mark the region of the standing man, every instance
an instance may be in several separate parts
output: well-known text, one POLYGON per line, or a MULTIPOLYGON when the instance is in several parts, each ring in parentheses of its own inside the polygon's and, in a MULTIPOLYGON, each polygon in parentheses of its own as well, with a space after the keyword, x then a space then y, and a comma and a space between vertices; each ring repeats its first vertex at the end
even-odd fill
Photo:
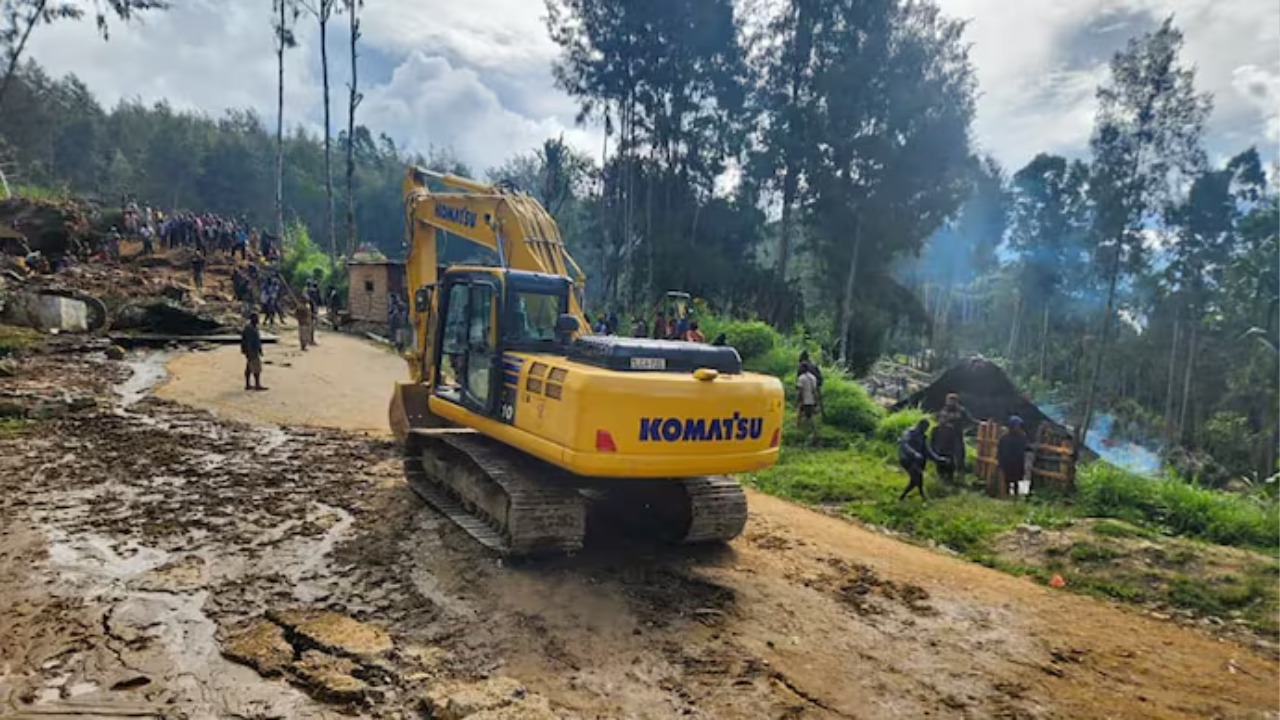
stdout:
POLYGON ((192 271, 193 283, 198 291, 203 291, 203 274, 205 267, 205 257, 198 249, 192 260, 192 271))
POLYGON ((959 396, 955 393, 951 393, 946 396, 945 404, 936 415, 937 427, 933 434, 931 446, 933 451, 940 456, 949 458, 951 462, 941 470, 943 480, 950 482, 957 473, 963 479, 965 467, 965 458, 966 452, 964 434, 966 424, 977 425, 976 421, 966 408, 959 403, 959 396))
POLYGON ((660 309, 656 314, 653 326, 653 339, 665 340, 668 339, 668 327, 664 312, 660 309))
POLYGON ((314 344, 313 335, 312 313, 308 302, 298 302, 294 315, 298 323, 298 332, 301 349, 305 352, 310 345, 314 344))
POLYGON ((262 346, 261 337, 258 326, 258 318, 257 314, 251 314, 248 323, 242 331, 241 338, 241 349, 246 359, 245 375, 245 389, 261 391, 267 389, 261 385, 260 377, 262 372, 262 346), (253 381, 252 386, 250 382, 251 376, 253 381))
POLYGON ((997 464, 1007 488, 1007 493, 1016 499, 1019 493, 1019 484, 1025 477, 1026 453, 1030 446, 1029 439, 1023 426, 1023 420, 1015 415, 1009 418, 1007 431, 1000 439, 997 446, 997 464))
POLYGON ((923 418, 914 426, 903 433, 898 444, 898 458, 901 466, 909 475, 909 482, 899 498, 900 502, 906 498, 913 489, 917 489, 922 500, 927 500, 923 487, 924 471, 928 460, 932 460, 940 467, 946 464, 945 460, 937 455, 929 446, 927 435, 929 424, 928 420, 923 418))
POLYGON ((797 399, 798 424, 805 435, 807 444, 812 445, 817 442, 817 432, 815 419, 819 406, 819 400, 817 380, 813 374, 810 364, 806 362, 801 364, 796 382, 797 399))

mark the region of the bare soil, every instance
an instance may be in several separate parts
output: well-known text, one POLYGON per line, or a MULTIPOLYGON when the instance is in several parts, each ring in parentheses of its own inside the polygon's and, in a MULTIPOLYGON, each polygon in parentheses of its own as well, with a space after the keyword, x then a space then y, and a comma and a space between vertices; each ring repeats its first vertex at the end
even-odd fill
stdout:
POLYGON ((401 480, 396 450, 384 437, 349 432, 380 430, 391 386, 405 371, 394 355, 328 333, 304 356, 287 343, 267 348, 266 393, 244 393, 239 356, 232 349, 181 355, 161 399, 142 398, 142 379, 116 394, 110 384, 154 375, 154 365, 132 357, 130 366, 89 355, 24 360, 0 387, 19 396, 67 389, 99 400, 68 405, 17 435, 0 435, 0 716, 321 717, 342 713, 377 717, 746 718, 1278 718, 1277 662, 1246 646, 939 554, 758 493, 749 493, 751 516, 745 535, 724 548, 676 549, 622 545, 606 538, 578 556, 503 564, 420 502, 401 480))

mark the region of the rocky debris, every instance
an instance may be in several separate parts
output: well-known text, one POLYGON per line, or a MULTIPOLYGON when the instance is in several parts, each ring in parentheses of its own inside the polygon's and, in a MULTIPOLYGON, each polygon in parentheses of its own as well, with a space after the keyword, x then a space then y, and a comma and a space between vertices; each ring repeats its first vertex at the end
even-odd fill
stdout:
POLYGON ((105 354, 108 359, 117 361, 124 360, 126 356, 126 351, 120 345, 112 344, 106 349, 105 354))
POLYGON ((315 696, 328 701, 340 703, 354 703, 364 699, 369 689, 369 684, 354 676, 360 666, 350 659, 337 657, 314 650, 308 650, 303 653, 301 658, 291 666, 293 673, 315 696))
POLYGON ((394 647, 390 637, 385 631, 334 612, 309 610, 287 610, 267 613, 270 619, 281 626, 292 636, 296 636, 295 643, 320 649, 326 652, 365 662, 373 661, 389 652, 394 647))
POLYGON ((529 692, 525 686, 513 679, 506 677, 496 677, 473 683, 450 682, 437 685, 421 697, 421 710, 433 720, 553 720, 557 717, 546 698, 529 692))
POLYGON ((258 618, 230 632, 222 644, 222 652, 229 659, 250 666, 264 676, 271 677, 282 675, 294 661, 294 648, 287 642, 282 627, 262 618, 258 618))
POLYGON ((133 330, 168 335, 204 335, 216 333, 225 329, 224 325, 214 318, 179 306, 171 302, 157 301, 148 303, 127 305, 120 309, 112 325, 115 330, 133 330))
POLYGON ((882 615, 891 609, 883 601, 902 605, 914 615, 935 615, 937 610, 929 603, 930 595, 925 589, 911 583, 897 582, 883 578, 871 567, 832 557, 826 561, 833 571, 819 575, 795 578, 802 584, 830 594, 861 616, 882 615))
MULTIPOLYGON (((80 252, 85 249, 92 229, 93 208, 81 201, 69 199, 50 201, 25 198, 0 199, 0 227, 10 229, 24 240, 27 248, 51 256, 80 252)), ((21 244, 6 247, 11 252, 21 244)))

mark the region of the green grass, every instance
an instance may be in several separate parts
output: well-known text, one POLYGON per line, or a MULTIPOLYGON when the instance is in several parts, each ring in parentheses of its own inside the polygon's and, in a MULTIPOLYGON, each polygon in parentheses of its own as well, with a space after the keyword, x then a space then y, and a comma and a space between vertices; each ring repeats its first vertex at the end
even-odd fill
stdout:
POLYGON ((1274 503, 1258 498, 1220 492, 1192 485, 1175 478, 1155 479, 1143 478, 1101 463, 1094 463, 1082 468, 1077 479, 1078 494, 1075 501, 1082 513, 1090 516, 1120 519, 1132 524, 1177 535, 1197 538, 1224 545, 1270 549, 1280 548, 1280 516, 1274 503))
POLYGON ((11 192, 13 197, 40 201, 53 202, 67 199, 70 195, 69 191, 65 188, 48 188, 40 186, 20 184, 11 187, 11 192))
POLYGON ((34 425, 33 421, 23 418, 9 417, 7 418, 0 418, 0 440, 2 440, 18 437, 24 434, 34 425))
POLYGON ((906 474, 897 466, 894 446, 857 439, 845 450, 788 448, 777 466, 748 476, 748 482, 768 493, 810 504, 840 504, 845 513, 868 523, 885 527, 944 545, 978 560, 989 554, 991 540, 1024 522, 1051 528, 1060 526, 1074 517, 1069 508, 1035 502, 1013 503, 992 499, 976 493, 946 488, 930 475, 926 477, 926 493, 930 499, 922 504, 915 495, 900 503, 898 497, 907 483, 906 474))
POLYGON ((40 333, 32 329, 18 326, 0 325, 0 358, 18 354, 36 345, 40 339, 40 333))

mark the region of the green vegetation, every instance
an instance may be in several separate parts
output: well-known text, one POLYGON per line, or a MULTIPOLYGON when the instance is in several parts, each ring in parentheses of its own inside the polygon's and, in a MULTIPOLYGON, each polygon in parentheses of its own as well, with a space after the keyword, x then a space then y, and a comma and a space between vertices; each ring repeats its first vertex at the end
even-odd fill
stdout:
POLYGON ((23 435, 34 425, 34 421, 23 418, 17 418, 7 417, 5 418, 0 418, 0 440, 11 439, 23 435))
POLYGON ((24 327, 5 325, 0 325, 0 358, 18 354, 32 347, 39 342, 40 334, 32 329, 24 327))
POLYGON ((1276 548, 1280 543, 1280 517, 1273 501, 1247 495, 1229 494, 1195 486, 1175 478, 1155 480, 1139 477, 1100 462, 1083 467, 1077 478, 1078 495, 1075 500, 1081 513, 1089 516, 1115 518, 1171 534, 1199 538, 1221 544, 1245 547, 1276 548))

